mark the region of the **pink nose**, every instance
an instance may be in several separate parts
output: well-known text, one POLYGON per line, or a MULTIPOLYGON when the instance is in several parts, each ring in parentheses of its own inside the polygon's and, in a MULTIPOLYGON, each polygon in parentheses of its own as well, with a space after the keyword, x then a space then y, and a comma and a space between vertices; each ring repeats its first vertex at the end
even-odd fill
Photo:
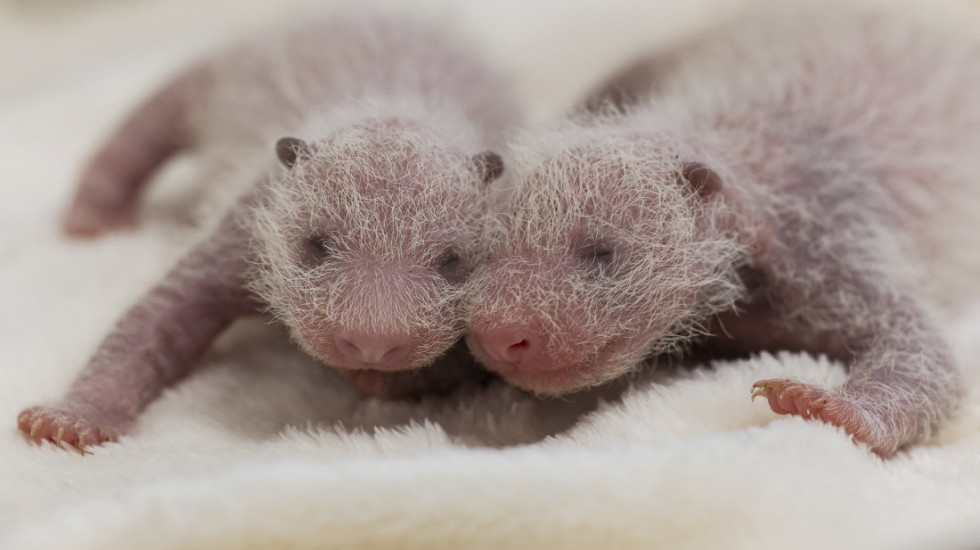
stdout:
POLYGON ((538 353, 540 346, 537 339, 525 329, 521 327, 514 327, 487 331, 476 334, 477 341, 490 358, 496 361, 513 365, 525 363, 532 360, 538 353))
POLYGON ((354 362, 382 367, 395 362, 405 357, 409 350, 410 341, 408 336, 397 334, 375 334, 356 332, 339 332, 336 338, 337 348, 343 355, 354 362))

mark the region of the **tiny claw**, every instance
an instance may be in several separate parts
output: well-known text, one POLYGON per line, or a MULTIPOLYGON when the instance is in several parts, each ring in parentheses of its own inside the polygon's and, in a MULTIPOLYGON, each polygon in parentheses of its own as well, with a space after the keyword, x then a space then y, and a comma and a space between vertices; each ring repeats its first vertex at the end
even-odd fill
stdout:
POLYGON ((757 385, 752 388, 751 395, 751 400, 754 401, 754 399, 758 397, 763 395, 766 391, 762 387, 757 385))
MULTIPOLYGON (((98 436, 90 430, 86 430, 78 435, 77 446, 80 450, 84 450, 84 448, 97 443, 98 436)), ((103 443, 109 439, 105 436, 103 439, 103 443)))
POLYGON ((65 428, 62 426, 63 427, 59 427, 57 434, 54 441, 60 446, 60 444, 62 441, 65 432, 65 428))
POLYGON ((86 443, 84 437, 79 436, 73 446, 75 450, 76 450, 83 456, 87 454, 93 454, 86 450, 86 443))
POLYGON ((36 433, 39 429, 40 429, 43 424, 43 419, 39 418, 31 425, 30 435, 33 439, 36 433))

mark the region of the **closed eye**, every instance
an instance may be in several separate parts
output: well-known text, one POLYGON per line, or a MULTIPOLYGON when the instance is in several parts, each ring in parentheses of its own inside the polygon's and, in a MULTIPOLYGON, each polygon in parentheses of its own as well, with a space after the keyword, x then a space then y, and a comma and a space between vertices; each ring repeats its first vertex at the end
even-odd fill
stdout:
POLYGON ((594 276, 601 275, 605 276, 612 275, 615 267, 616 253, 612 246, 602 242, 585 244, 576 250, 576 258, 579 265, 585 269, 589 274, 594 276))
POLYGON ((605 263, 607 264, 612 262, 614 255, 612 248, 605 246, 598 246, 592 250, 592 257, 593 261, 600 263, 605 263))
POLYGON ((321 264, 334 255, 335 249, 330 238, 318 233, 314 233, 305 239, 303 247, 304 264, 314 267, 321 264))
POLYGON ((436 272, 447 281, 454 284, 461 282, 465 277, 465 268, 461 259, 457 253, 453 250, 449 248, 436 262, 436 272))

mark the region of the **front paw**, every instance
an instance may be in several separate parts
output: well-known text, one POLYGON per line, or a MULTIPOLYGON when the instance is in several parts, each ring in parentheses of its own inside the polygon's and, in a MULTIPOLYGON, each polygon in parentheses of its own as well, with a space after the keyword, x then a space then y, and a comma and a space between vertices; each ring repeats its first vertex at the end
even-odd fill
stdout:
POLYGON ((117 441, 122 432, 120 424, 93 410, 82 406, 60 405, 56 406, 37 406, 24 410, 18 417, 18 429, 35 444, 47 440, 60 447, 65 443, 83 452, 87 447, 113 441, 117 441))
POLYGON ((752 398, 762 396, 767 398, 771 409, 778 414, 788 414, 801 416, 808 419, 816 419, 832 425, 840 427, 857 441, 867 444, 872 451, 884 457, 891 456, 896 451, 899 441, 880 429, 881 422, 876 422, 876 418, 862 407, 846 397, 831 392, 819 387, 786 379, 769 379, 756 382, 752 388, 752 398))

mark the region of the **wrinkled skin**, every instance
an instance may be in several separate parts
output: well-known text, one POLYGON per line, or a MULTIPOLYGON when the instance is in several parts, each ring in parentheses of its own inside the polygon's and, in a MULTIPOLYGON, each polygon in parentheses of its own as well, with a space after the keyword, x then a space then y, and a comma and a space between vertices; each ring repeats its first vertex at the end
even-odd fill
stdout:
MULTIPOLYGON (((468 344, 480 362, 512 383, 537 393, 557 395, 608 381, 639 367, 648 357, 693 346, 724 356, 785 348, 826 354, 844 362, 851 372, 845 385, 826 389, 792 379, 761 380, 751 388, 751 396, 765 398, 774 412, 830 422, 883 457, 930 436, 953 409, 961 393, 961 375, 934 318, 920 266, 941 262, 933 273, 969 269, 959 255, 963 234, 975 231, 975 214, 980 204, 976 143, 980 142, 979 42, 974 32, 865 5, 804 3, 754 10, 664 63, 642 62, 635 71, 663 70, 657 75, 628 75, 610 86, 612 104, 636 103, 621 110, 580 115, 550 127, 526 130, 511 141, 507 180, 499 186, 487 232, 491 256, 471 280, 468 344)), ((600 98, 589 105, 609 105, 600 98)))
MULTIPOLYGON (((684 176, 696 167, 682 161, 672 153, 654 154, 646 164, 639 159, 617 158, 616 149, 634 147, 639 137, 628 134, 618 141, 599 128, 582 137, 584 143, 601 134, 604 144, 577 144, 533 164, 530 173, 515 172, 514 178, 524 178, 512 193, 499 197, 497 208, 520 204, 519 209, 491 222, 487 238, 493 244, 490 259, 473 277, 474 296, 468 343, 481 362, 519 387, 542 394, 564 393, 607 381, 629 371, 649 354, 668 351, 697 328, 693 325, 710 309, 731 304, 731 292, 738 287, 731 268, 736 247, 706 216, 716 205, 684 176), (643 173, 663 162, 669 166, 660 173, 643 173)), ((520 169, 528 161, 518 156, 513 163, 520 169)), ((526 142, 514 148, 527 149, 526 142)))
POLYGON ((204 62, 177 77, 138 108, 96 154, 85 171, 62 227, 72 237, 90 237, 136 224, 138 200, 150 177, 173 153, 198 147, 210 162, 250 184, 219 223, 158 284, 122 316, 62 399, 26 409, 18 417, 18 428, 30 439, 81 448, 116 440, 130 429, 141 410, 167 387, 187 376, 216 337, 239 316, 268 312, 287 325, 294 340, 312 356, 342 371, 366 395, 391 399, 451 390, 456 384, 485 378, 461 345, 463 284, 479 257, 478 228, 487 183, 501 174, 501 158, 483 149, 498 138, 515 115, 507 88, 474 52, 440 26, 394 16, 359 18, 334 17, 270 42, 243 46, 204 62), (276 135, 277 128, 294 130, 276 135))
POLYGON ((384 120, 374 124, 347 128, 323 143, 301 144, 302 151, 278 180, 268 186, 260 202, 250 211, 252 265, 248 274, 248 286, 290 330, 302 348, 325 363, 345 369, 404 370, 427 366, 460 338, 463 326, 460 310, 461 286, 475 263, 479 247, 476 221, 481 212, 483 184, 468 155, 443 144, 435 133, 413 125, 384 120))

